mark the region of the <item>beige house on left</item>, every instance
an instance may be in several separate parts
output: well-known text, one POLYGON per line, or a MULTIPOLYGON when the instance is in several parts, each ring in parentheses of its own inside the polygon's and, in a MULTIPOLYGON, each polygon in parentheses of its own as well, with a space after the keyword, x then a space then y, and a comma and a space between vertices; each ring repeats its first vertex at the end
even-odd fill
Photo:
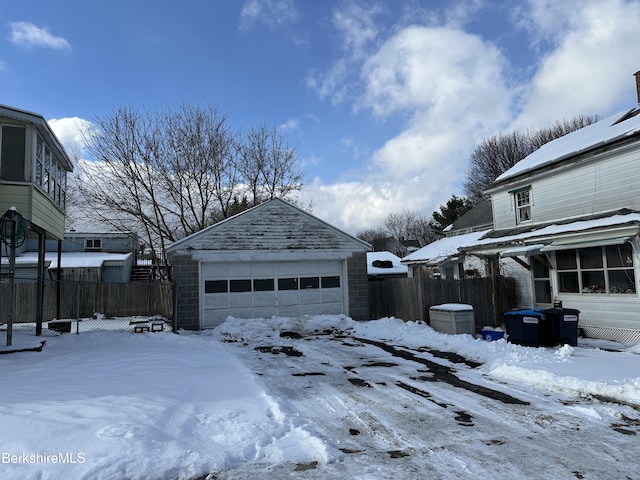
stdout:
POLYGON ((0 104, 0 215, 4 214, 9 208, 14 207, 26 220, 30 231, 50 239, 62 240, 64 238, 65 212, 67 196, 67 174, 73 170, 73 165, 61 144, 43 117, 39 114, 0 104))

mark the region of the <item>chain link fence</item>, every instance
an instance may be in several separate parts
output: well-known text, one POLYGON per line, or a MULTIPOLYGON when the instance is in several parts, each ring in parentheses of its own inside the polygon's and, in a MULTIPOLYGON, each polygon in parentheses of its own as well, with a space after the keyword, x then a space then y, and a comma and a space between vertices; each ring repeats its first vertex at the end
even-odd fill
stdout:
POLYGON ((163 282, 108 283, 64 281, 59 282, 16 279, 12 282, 4 277, 0 282, 0 331, 6 331, 9 318, 12 318, 13 332, 28 335, 36 335, 37 323, 41 311, 43 336, 69 332, 78 333, 92 331, 117 331, 148 332, 171 331, 173 312, 173 287, 171 283, 163 282))

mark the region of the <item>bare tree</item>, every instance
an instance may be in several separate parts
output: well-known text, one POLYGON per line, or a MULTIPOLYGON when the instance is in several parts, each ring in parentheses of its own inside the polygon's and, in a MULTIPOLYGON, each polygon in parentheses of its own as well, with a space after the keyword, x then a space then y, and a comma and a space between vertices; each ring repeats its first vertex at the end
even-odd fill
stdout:
POLYGON ((118 230, 136 232, 152 247, 152 253, 163 257, 167 244, 206 227, 242 210, 271 198, 291 195, 302 187, 303 174, 299 169, 296 151, 275 131, 263 126, 248 131, 267 132, 258 139, 235 132, 230 128, 226 117, 210 106, 194 106, 183 102, 178 108, 156 113, 138 111, 130 106, 117 107, 110 115, 96 119, 93 128, 83 133, 90 160, 79 161, 78 195, 85 207, 90 207, 95 219, 118 230), (248 155, 258 148, 261 155, 248 155))
POLYGON ((357 238, 358 238, 367 242, 372 245, 374 251, 385 251, 389 250, 389 245, 388 245, 390 238, 387 232, 381 229, 366 229, 357 233, 357 238))
POLYGON ((471 156, 464 186, 465 195, 474 203, 483 197, 485 190, 492 185, 496 178, 524 158, 548 142, 591 124, 598 120, 596 116, 581 115, 571 119, 556 123, 550 127, 542 128, 533 132, 519 132, 515 131, 507 134, 494 135, 482 141, 475 149, 471 156))
POLYGON ((302 183, 304 174, 300 168, 295 149, 289 145, 280 130, 262 123, 243 132, 239 152, 238 166, 242 181, 246 186, 247 191, 245 195, 249 197, 254 206, 264 201, 278 197, 284 197, 298 190, 302 183))
POLYGON ((433 219, 428 218, 413 211, 404 209, 403 211, 391 213, 385 218, 383 227, 376 229, 368 229, 358 232, 357 237, 370 243, 375 251, 389 251, 401 257, 405 256, 411 251, 409 247, 422 247, 436 240, 438 236, 434 228, 433 219))
POLYGON ((417 215, 409 230, 409 237, 418 241, 420 247, 427 245, 438 239, 437 229, 434 226, 434 221, 422 215, 417 215))
POLYGON ((433 241, 437 238, 433 226, 433 220, 415 212, 406 209, 402 211, 389 214, 384 221, 384 226, 391 236, 398 240, 417 240, 421 247, 433 241))

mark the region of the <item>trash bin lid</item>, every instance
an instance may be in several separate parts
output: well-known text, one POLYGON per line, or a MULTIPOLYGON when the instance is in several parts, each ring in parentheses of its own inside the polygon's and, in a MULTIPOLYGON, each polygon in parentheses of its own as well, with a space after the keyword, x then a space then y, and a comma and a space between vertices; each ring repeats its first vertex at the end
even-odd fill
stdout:
POLYGON ((505 312, 504 311, 504 315, 511 315, 530 316, 541 317, 543 313, 543 310, 535 309, 520 309, 518 310, 513 310, 505 312))
POLYGON ((467 304, 449 303, 447 304, 435 305, 430 307, 430 310, 455 311, 466 311, 473 310, 473 306, 467 304))
POLYGON ((544 313, 549 313, 561 315, 562 314, 574 315, 578 315, 580 312, 579 310, 570 308, 552 308, 550 309, 544 310, 544 313))

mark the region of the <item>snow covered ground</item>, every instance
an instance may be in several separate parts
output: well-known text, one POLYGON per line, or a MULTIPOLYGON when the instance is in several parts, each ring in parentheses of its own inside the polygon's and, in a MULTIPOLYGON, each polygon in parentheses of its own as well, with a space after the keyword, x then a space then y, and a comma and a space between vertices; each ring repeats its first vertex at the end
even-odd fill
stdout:
POLYGON ((0 479, 245 479, 256 478, 451 479, 502 478, 610 479, 639 478, 640 390, 640 346, 580 339, 578 347, 528 348, 497 341, 491 342, 465 335, 443 335, 423 324, 390 319, 359 323, 338 315, 291 319, 248 320, 230 319, 214 331, 170 333, 86 332, 42 338, 13 333, 14 346, 31 347, 46 339, 43 351, 0 355, 0 479))

